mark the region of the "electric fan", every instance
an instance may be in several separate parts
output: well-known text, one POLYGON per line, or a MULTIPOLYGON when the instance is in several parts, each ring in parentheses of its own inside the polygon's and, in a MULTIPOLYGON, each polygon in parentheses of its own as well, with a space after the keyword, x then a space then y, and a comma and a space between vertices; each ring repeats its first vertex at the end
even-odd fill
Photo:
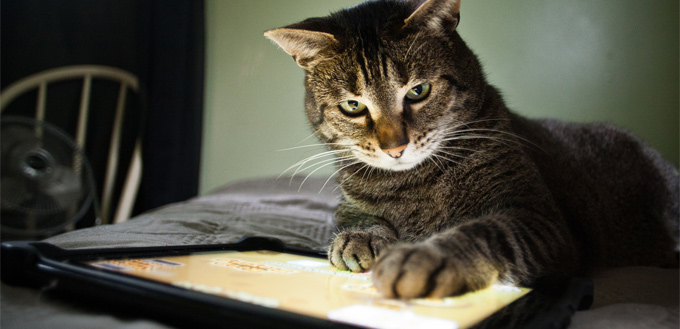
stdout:
POLYGON ((1 206, 0 222, 3 235, 38 238, 49 236, 63 230, 83 218, 93 204, 95 215, 99 215, 91 167, 83 153, 67 134, 57 127, 46 122, 16 117, 4 117, 0 120, 1 206))

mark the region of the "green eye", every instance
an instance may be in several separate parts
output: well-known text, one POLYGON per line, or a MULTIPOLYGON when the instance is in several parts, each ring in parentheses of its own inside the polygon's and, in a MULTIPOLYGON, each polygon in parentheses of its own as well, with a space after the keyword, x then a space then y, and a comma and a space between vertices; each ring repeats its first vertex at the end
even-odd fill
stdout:
POLYGON ((367 108, 366 105, 360 102, 352 100, 348 101, 345 101, 339 104, 339 106, 343 113, 344 113, 349 116, 358 116, 363 114, 367 108))
POLYGON ((410 89, 405 96, 407 100, 414 102, 419 101, 424 99, 429 95, 431 87, 431 85, 427 83, 423 83, 410 89))

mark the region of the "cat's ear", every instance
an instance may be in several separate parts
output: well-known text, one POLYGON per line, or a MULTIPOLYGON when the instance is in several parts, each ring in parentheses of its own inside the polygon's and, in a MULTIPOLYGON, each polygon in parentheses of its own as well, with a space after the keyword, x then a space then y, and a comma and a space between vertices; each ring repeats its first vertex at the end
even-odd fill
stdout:
POLYGON ((417 29, 428 29, 433 32, 438 33, 445 33, 454 31, 458 25, 460 18, 460 6, 461 0, 426 0, 419 6, 417 10, 404 21, 404 29, 414 28, 417 29))
POLYGON ((264 35, 268 38, 276 43, 287 53, 292 56, 299 66, 306 69, 314 65, 322 58, 322 54, 333 47, 337 42, 334 36, 328 33, 286 27, 266 31, 264 35))

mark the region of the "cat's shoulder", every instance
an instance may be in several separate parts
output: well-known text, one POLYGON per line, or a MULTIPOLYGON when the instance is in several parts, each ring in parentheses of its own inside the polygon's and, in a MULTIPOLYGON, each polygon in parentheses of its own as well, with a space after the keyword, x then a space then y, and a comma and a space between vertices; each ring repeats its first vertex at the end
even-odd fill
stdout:
POLYGON ((569 148, 580 149, 586 151, 592 148, 599 150, 605 149, 628 148, 632 147, 645 149, 649 148, 645 142, 628 130, 617 125, 607 122, 584 123, 563 121, 554 119, 520 119, 514 118, 517 122, 513 125, 519 135, 526 135, 536 142, 550 142, 563 144, 569 148))
POLYGON ((670 162, 666 161, 660 153, 630 131, 617 125, 608 122, 586 123, 579 123, 550 119, 529 119, 515 116, 513 126, 517 134, 525 137, 541 147, 542 151, 537 153, 551 157, 578 159, 582 163, 597 163, 611 169, 613 166, 628 167, 645 164, 664 177, 666 181, 678 182, 678 170, 670 162))
POLYGON ((629 131, 617 125, 607 122, 583 123, 565 121, 553 119, 533 119, 537 126, 541 127, 554 135, 572 139, 596 139, 602 142, 612 142, 619 139, 630 139, 638 141, 640 140, 629 131))

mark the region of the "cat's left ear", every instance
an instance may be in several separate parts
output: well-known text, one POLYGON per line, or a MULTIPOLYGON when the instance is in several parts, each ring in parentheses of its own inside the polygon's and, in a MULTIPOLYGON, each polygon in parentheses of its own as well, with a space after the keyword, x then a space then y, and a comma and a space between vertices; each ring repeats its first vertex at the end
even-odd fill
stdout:
POLYGON ((338 43, 334 36, 328 33, 285 27, 266 31, 264 35, 276 43, 287 53, 292 56, 299 66, 304 69, 308 69, 322 59, 322 54, 338 43))
POLYGON ((461 0, 426 0, 419 8, 404 21, 403 29, 411 28, 422 29, 424 28, 436 33, 444 33, 453 32, 456 28, 460 20, 460 6, 461 0))

